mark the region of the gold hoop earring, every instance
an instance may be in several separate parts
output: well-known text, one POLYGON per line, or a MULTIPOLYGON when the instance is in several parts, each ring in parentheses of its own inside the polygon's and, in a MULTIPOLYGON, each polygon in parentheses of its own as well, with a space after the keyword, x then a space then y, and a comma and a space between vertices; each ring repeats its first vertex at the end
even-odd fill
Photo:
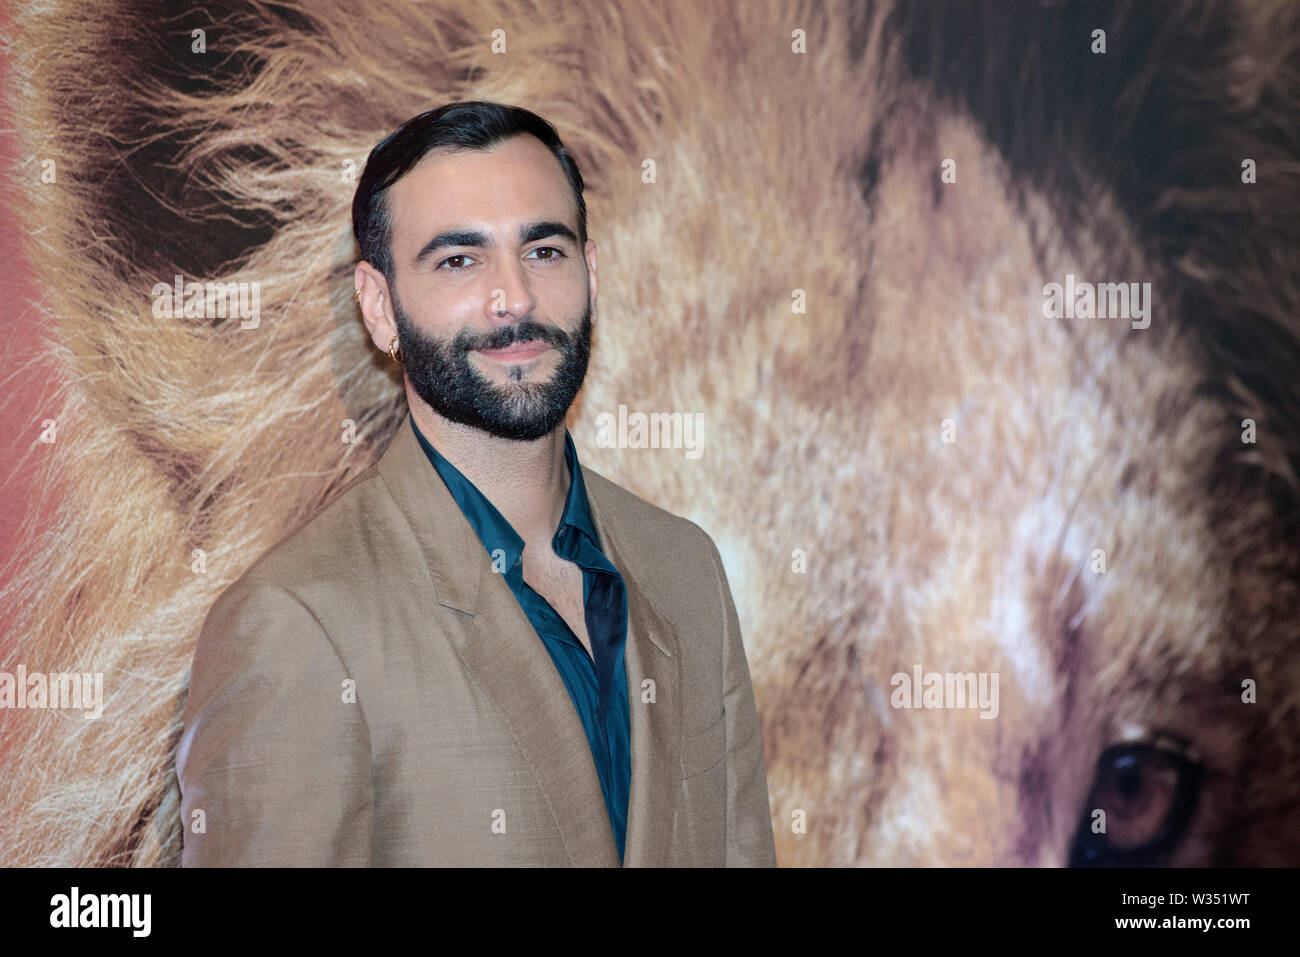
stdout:
POLYGON ((395 352, 394 347, 399 336, 394 335, 390 341, 390 344, 388 348, 388 353, 393 360, 399 364, 402 364, 402 358, 395 352))
POLYGON ((354 297, 357 303, 359 304, 363 287, 359 286, 355 290, 354 297))

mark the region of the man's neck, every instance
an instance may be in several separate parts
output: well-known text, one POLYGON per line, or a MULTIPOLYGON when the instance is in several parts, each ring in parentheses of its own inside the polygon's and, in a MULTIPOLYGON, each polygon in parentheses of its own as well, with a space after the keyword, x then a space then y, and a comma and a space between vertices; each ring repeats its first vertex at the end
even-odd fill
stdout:
POLYGON ((451 421, 436 412, 422 400, 408 395, 411 412, 417 426, 426 439, 490 501, 527 544, 547 548, 563 514, 571 481, 565 459, 565 429, 563 423, 546 435, 533 441, 517 441, 494 436, 476 428, 451 421))

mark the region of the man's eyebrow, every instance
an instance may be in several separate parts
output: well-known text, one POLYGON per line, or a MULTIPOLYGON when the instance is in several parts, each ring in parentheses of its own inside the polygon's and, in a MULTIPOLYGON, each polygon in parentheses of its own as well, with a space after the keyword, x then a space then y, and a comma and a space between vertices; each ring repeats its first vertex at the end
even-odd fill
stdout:
MULTIPOLYGON (((427 242, 415 257, 415 263, 420 263, 441 249, 452 247, 467 247, 490 248, 493 244, 485 233, 471 229, 453 229, 439 234, 427 242)), ((519 241, 521 245, 545 238, 556 236, 567 238, 576 245, 578 241, 574 231, 561 222, 548 221, 525 224, 520 228, 519 241)))
POLYGON ((519 244, 524 245, 537 240, 557 236, 567 238, 576 245, 578 241, 576 234, 567 226, 560 222, 545 221, 523 225, 520 230, 519 244))

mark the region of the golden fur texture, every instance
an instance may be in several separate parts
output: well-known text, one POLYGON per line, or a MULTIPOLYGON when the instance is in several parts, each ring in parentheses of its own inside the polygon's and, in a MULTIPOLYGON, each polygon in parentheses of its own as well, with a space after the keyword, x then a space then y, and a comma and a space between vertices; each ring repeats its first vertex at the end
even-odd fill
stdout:
POLYGON ((178 15, 121 0, 112 4, 30 3, 17 8, 13 98, 25 157, 56 159, 57 183, 24 186, 20 210, 61 390, 54 445, 33 445, 45 486, 64 495, 59 522, 19 556, 2 600, 21 613, 7 652, 30 669, 104 672, 105 716, 0 710, 6 785, 0 792, 0 864, 174 865, 179 859, 178 795, 171 765, 194 640, 210 602, 250 564, 373 463, 405 411, 399 380, 368 341, 352 300, 349 201, 368 148, 408 116, 453 99, 491 99, 530 107, 554 122, 585 174, 601 291, 592 368, 569 422, 584 463, 657 504, 699 522, 718 542, 739 609, 764 732, 777 853, 782 864, 1065 864, 1101 751, 1142 728, 1192 740, 1208 767, 1195 817, 1168 863, 1300 864, 1300 602, 1295 510, 1297 285, 1295 197, 1297 86, 1297 12, 1283 3, 1242 4, 1221 38, 1191 4, 1154 28, 1132 3, 1026 30, 1034 50, 932 37, 949 8, 896 11, 886 4, 643 2, 221 5, 178 15), (998 65, 1009 54, 1048 64, 1096 18, 1109 28, 1111 98, 1096 104, 998 65), (1044 319, 1042 286, 1070 274, 1086 280, 1152 283, 1151 328, 1116 319, 1044 319), (891 708, 891 675, 926 670, 1000 673, 1000 715, 891 708), (154 317, 150 289, 179 271, 186 279, 259 282, 261 322, 154 317), (704 412, 705 453, 597 447, 596 415, 629 410, 704 412), (1153 132, 1138 125, 1141 104, 1168 100, 1165 167, 1135 171, 1122 150, 1153 132), (1156 74, 1141 53, 1164 49, 1186 72, 1156 74), (1259 184, 1239 182, 1245 157, 1259 162, 1259 184), (1259 443, 1242 445, 1244 417, 1259 421, 1259 443), (1242 680, 1258 682, 1259 703, 1241 703, 1242 680), (791 30, 806 30, 807 54, 791 53, 791 30), (206 29, 207 54, 190 52, 194 28, 206 29), (506 53, 491 53, 492 30, 505 30, 506 53))

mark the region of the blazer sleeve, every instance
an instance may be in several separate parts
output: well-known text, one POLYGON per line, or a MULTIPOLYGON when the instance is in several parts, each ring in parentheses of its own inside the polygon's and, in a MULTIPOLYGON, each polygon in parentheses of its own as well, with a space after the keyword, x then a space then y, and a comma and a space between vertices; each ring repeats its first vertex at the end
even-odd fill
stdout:
POLYGON ((331 639, 311 611, 289 590, 272 585, 238 583, 220 596, 205 620, 195 652, 176 767, 182 806, 182 866, 364 866, 370 863, 372 801, 369 733, 359 701, 360 688, 348 696, 344 682, 350 677, 331 639))
POLYGON ((737 614, 725 571, 715 544, 706 533, 707 549, 713 563, 723 606, 723 686, 725 726, 727 745, 727 800, 726 867, 776 867, 776 860, 761 731, 737 614))

